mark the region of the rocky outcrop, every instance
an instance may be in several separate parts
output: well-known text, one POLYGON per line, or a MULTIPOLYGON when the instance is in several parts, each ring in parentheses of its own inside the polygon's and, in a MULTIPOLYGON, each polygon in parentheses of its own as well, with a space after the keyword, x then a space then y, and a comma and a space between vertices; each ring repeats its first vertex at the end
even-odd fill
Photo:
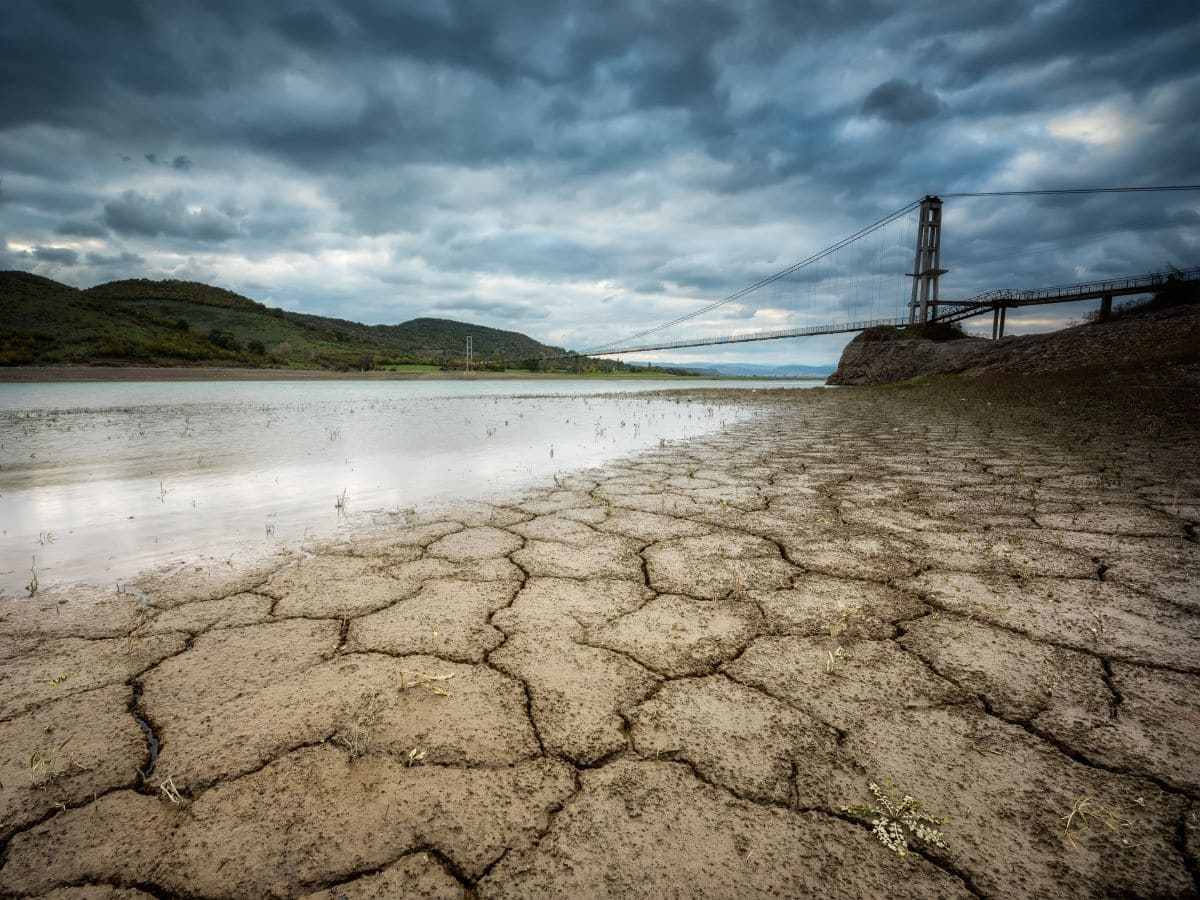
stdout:
POLYGON ((843 385, 880 384, 936 375, 1041 374, 1091 369, 1104 370, 1127 369, 1200 359, 1200 307, 1195 305, 1139 315, 1130 315, 1108 323, 1080 325, 1053 333, 1007 337, 997 341, 968 337, 952 340, 935 340, 903 334, 891 328, 883 327, 865 330, 847 345, 829 383, 843 385))
POLYGON ((1000 343, 970 337, 954 340, 939 341, 904 334, 894 328, 883 326, 864 330, 844 348, 837 370, 827 379, 830 384, 851 385, 889 383, 925 376, 962 373, 996 353, 1000 343))

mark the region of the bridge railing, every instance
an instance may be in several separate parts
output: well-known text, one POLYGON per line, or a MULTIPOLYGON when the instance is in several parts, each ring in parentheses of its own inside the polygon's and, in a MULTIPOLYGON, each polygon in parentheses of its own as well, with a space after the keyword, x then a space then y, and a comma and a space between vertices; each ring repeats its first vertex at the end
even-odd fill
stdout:
POLYGON ((982 293, 963 301, 939 301, 939 306, 948 308, 936 316, 935 321, 945 322, 963 319, 1000 306, 1015 306, 1072 301, 1150 291, 1161 287, 1171 281, 1200 281, 1200 267, 1154 273, 1115 279, 1027 290, 1000 289, 982 293))

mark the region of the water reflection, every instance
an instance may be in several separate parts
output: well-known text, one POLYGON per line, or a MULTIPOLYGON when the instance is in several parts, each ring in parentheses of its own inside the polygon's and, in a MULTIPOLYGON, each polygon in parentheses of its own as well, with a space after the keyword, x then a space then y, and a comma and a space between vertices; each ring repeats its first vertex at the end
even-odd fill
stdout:
MULTIPOLYGON (((195 382, 26 385, 0 385, 4 412, 0 422, 0 589, 21 594, 34 566, 41 581, 87 579, 112 582, 152 565, 198 553, 286 545, 433 502, 482 497, 669 441, 711 432, 750 414, 730 390, 728 402, 714 403, 625 393, 632 385, 560 382, 515 385, 495 382, 195 382)), ((661 389, 661 382, 645 382, 642 390, 661 389)))

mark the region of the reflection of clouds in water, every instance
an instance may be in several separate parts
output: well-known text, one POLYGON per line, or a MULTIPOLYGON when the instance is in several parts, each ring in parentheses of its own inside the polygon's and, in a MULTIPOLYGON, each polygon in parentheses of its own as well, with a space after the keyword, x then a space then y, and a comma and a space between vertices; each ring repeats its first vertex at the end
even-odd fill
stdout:
MULTIPOLYGON (((34 553, 45 584, 53 579, 125 577, 161 560, 205 552, 222 553, 253 541, 265 546, 333 533, 340 526, 334 498, 346 490, 350 522, 367 521, 373 512, 425 505, 435 501, 485 497, 561 471, 589 466, 670 440, 708 433, 747 414, 744 409, 653 397, 610 394, 635 385, 586 384, 586 389, 609 391, 585 396, 511 396, 514 385, 491 383, 348 382, 256 383, 130 383, 124 405, 111 384, 96 394, 106 408, 87 410, 88 385, 0 385, 7 412, 0 424, 0 488, 7 531, 0 544, 0 587, 19 593, 34 553), (56 532, 55 543, 39 547, 36 537, 44 529, 56 532)), ((518 388, 554 388, 565 395, 562 385, 527 383, 518 388)))

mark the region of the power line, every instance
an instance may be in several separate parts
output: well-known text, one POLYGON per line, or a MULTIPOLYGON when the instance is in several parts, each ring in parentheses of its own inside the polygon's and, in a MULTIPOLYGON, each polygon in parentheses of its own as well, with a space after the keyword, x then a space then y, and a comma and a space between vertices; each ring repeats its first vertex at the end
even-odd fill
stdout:
POLYGON ((1067 188, 1055 189, 944 193, 936 195, 942 197, 985 197, 1084 194, 1109 193, 1164 192, 1189 191, 1200 191, 1200 184, 1194 185, 1177 185, 1134 187, 1067 188))

